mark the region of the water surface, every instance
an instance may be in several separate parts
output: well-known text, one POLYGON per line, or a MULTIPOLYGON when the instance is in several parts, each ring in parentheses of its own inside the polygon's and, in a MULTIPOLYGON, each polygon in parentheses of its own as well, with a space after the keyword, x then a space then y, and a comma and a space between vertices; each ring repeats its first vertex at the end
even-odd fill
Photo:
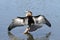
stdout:
POLYGON ((31 40, 29 39, 34 40, 60 40, 60 35, 59 37, 60 33, 60 0, 0 0, 0 40, 31 40), (16 18, 18 16, 25 16, 25 11, 27 10, 31 10, 33 13, 33 15, 41 15, 39 14, 43 15, 51 22, 52 26, 50 29, 49 27, 45 25, 41 28, 35 31, 28 34, 23 34, 24 31, 26 27, 25 26, 23 27, 18 27, 14 29, 10 32, 9 33, 7 29, 9 25, 12 21, 12 19, 16 18))

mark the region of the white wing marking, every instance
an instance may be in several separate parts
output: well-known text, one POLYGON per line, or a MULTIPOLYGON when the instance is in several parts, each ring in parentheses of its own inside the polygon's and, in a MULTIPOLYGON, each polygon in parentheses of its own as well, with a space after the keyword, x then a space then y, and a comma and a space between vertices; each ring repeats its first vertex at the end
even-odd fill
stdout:
POLYGON ((36 18, 34 17, 33 17, 35 24, 44 24, 45 22, 44 17, 42 16, 40 16, 36 18))

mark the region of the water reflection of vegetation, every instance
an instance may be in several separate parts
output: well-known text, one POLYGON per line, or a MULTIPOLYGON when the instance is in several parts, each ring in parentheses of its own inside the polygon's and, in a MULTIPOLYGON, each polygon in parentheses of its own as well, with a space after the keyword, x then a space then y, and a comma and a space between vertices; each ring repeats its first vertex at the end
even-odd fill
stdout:
MULTIPOLYGON (((51 32, 50 32, 45 35, 46 36, 36 38, 34 39, 34 38, 30 33, 24 34, 27 36, 27 40, 45 40, 49 40, 49 38, 51 34, 51 32)), ((8 35, 11 40, 23 40, 25 39, 19 38, 17 37, 10 32, 8 32, 8 35)))

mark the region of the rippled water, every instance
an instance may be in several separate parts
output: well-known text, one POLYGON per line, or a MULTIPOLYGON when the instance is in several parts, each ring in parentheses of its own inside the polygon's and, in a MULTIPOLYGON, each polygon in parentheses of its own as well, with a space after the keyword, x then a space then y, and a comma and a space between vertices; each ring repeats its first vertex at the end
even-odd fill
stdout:
POLYGON ((60 40, 60 0, 0 0, 0 40, 60 40), (31 32, 27 34, 23 34, 24 31, 26 27, 25 26, 23 27, 18 27, 14 29, 10 32, 9 33, 7 29, 9 25, 12 21, 12 19, 17 17, 18 16, 25 16, 25 11, 27 10, 31 10, 33 13, 33 15, 40 15, 40 14, 45 16, 50 22, 52 25, 50 29, 49 27, 45 25, 41 28, 33 32, 31 32))

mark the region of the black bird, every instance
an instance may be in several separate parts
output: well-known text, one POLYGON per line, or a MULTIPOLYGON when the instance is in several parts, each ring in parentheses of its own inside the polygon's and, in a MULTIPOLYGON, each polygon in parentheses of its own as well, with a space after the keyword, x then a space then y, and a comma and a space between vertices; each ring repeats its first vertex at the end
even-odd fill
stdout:
POLYGON ((14 28, 19 26, 23 26, 28 25, 29 26, 28 29, 25 30, 31 30, 34 31, 40 27, 38 26, 42 27, 43 24, 45 24, 49 27, 51 27, 51 23, 44 17, 46 16, 40 15, 36 16, 32 16, 32 12, 31 11, 27 11, 26 16, 27 17, 18 17, 12 20, 12 23, 9 25, 8 30, 9 31, 10 31, 14 28), (32 29, 33 29, 34 30, 32 30, 32 29))

